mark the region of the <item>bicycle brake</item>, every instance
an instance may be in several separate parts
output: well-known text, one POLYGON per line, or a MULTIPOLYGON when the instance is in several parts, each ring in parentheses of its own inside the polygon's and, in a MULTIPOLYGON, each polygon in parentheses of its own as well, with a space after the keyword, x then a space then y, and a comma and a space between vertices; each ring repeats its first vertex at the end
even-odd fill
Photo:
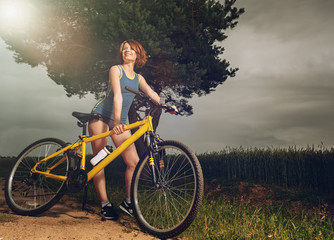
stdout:
POLYGON ((159 148, 158 144, 163 141, 158 134, 153 133, 153 142, 152 140, 150 144, 150 148, 153 152, 157 152, 159 148))

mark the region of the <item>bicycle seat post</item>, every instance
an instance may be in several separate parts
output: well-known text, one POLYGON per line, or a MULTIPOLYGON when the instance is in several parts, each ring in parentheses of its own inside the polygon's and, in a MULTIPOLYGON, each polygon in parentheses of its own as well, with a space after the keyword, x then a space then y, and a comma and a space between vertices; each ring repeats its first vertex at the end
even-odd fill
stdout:
POLYGON ((83 123, 82 129, 83 127, 82 134, 84 136, 86 136, 87 132, 87 122, 83 123))
POLYGON ((87 126, 90 121, 90 120, 95 119, 99 119, 102 117, 98 114, 94 113, 86 113, 74 112, 71 114, 79 120, 77 123, 78 126, 83 128, 82 132, 82 136, 86 136, 87 132, 87 126))
POLYGON ((87 122, 82 122, 78 121, 77 124, 81 129, 82 127, 82 135, 80 136, 86 136, 87 132, 87 122))

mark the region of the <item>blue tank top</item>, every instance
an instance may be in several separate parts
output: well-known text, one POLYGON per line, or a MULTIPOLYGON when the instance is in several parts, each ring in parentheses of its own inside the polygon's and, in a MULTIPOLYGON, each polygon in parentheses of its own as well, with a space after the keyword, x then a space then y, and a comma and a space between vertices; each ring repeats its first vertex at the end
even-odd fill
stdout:
MULTIPOLYGON (((129 109, 131 105, 135 95, 124 88, 127 86, 133 89, 138 90, 139 80, 138 75, 139 74, 135 73, 135 77, 132 79, 127 76, 122 66, 118 65, 118 67, 121 73, 120 79, 121 91, 123 99, 122 105, 121 116, 121 123, 125 124, 127 119, 129 109)), ((114 95, 110 81, 108 81, 108 86, 106 94, 106 96, 95 105, 92 111, 93 112, 98 113, 105 117, 110 118, 108 119, 114 120, 114 112, 113 99, 114 95)))

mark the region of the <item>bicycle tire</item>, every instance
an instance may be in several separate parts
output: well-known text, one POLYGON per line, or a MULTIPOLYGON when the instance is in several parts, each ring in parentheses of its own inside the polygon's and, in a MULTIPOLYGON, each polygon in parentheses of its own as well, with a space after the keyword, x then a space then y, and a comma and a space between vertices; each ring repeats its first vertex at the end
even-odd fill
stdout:
POLYGON ((195 154, 185 145, 177 141, 162 141, 159 144, 158 152, 154 153, 155 166, 154 168, 157 176, 158 186, 153 186, 152 179, 152 171, 149 162, 149 156, 144 157, 137 165, 132 179, 131 190, 131 196, 133 212, 139 226, 145 231, 153 235, 162 239, 171 238, 180 234, 188 228, 195 218, 200 207, 203 195, 204 180, 200 164, 195 154), (164 161, 164 166, 160 168, 159 163, 162 157, 164 161))
MULTIPOLYGON (((46 138, 37 141, 25 148, 18 156, 6 180, 5 187, 5 198, 8 205, 13 212, 20 215, 29 216, 33 216, 43 212, 55 205, 64 194, 66 190, 66 186, 65 182, 48 178, 40 174, 31 174, 30 171, 35 164, 42 159, 54 153, 60 149, 66 146, 65 142, 59 139, 53 138, 46 138)), ((69 161, 66 156, 66 160, 50 172, 52 173, 66 176, 69 168, 69 161)), ((64 156, 64 153, 39 165, 37 169, 45 171, 45 169, 55 163, 64 156)))

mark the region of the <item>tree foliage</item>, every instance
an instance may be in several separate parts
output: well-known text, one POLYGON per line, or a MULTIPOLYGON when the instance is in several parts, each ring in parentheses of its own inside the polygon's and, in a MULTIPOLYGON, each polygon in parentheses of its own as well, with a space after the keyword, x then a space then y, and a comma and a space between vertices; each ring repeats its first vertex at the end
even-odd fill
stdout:
POLYGON ((226 38, 226 30, 235 28, 239 17, 244 11, 233 6, 236 0, 225 0, 220 2, 216 0, 175 0, 171 1, 157 0, 25 0, 27 8, 35 17, 23 27, 0 29, 0 35, 15 54, 15 60, 19 63, 26 63, 32 66, 42 65, 46 67, 49 77, 58 84, 63 86, 68 96, 76 95, 83 96, 88 93, 93 93, 98 97, 104 94, 108 78, 108 71, 111 66, 120 62, 117 57, 119 50, 119 46, 122 41, 132 38, 142 43, 150 56, 146 65, 140 71, 152 87, 158 92, 164 91, 180 101, 185 112, 192 114, 192 108, 187 103, 187 99, 195 95, 201 96, 209 93, 229 77, 233 77, 237 69, 229 68, 229 64, 226 60, 221 58, 224 50, 218 43, 226 38))

